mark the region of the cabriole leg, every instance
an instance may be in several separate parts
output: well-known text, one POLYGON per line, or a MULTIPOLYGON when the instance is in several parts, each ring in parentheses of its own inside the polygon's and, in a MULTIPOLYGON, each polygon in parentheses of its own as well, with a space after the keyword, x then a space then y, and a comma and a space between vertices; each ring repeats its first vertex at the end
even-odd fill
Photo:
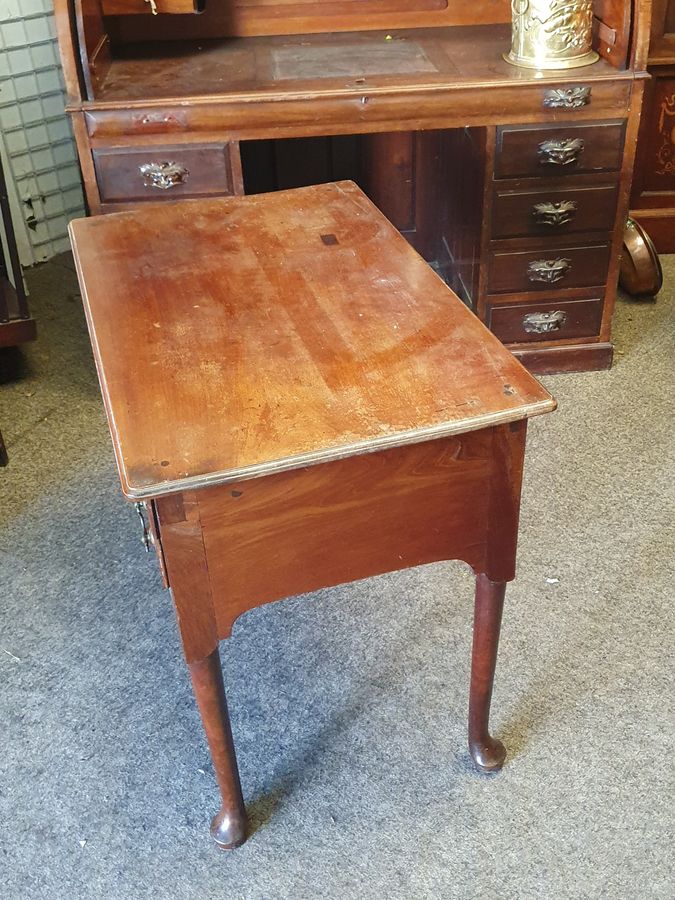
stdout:
POLYGON ((191 663, 189 667, 194 692, 204 726, 221 794, 222 807, 212 821, 211 828, 212 837, 221 849, 234 849, 246 840, 247 820, 241 788, 224 688, 218 650, 216 649, 204 659, 191 663))
POLYGON ((479 769, 487 772, 499 770, 503 765, 506 755, 505 747, 501 742, 491 737, 489 730, 489 718, 506 582, 491 582, 485 575, 477 575, 476 585, 469 709, 469 747, 474 762, 479 769))

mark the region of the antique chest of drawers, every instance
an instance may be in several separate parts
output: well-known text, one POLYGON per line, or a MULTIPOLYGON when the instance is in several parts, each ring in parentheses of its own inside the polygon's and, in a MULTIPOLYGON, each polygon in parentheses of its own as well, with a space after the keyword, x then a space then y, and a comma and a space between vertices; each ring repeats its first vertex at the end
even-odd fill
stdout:
POLYGON ((600 343, 603 320, 603 298, 610 275, 625 143, 626 120, 580 123, 570 120, 552 127, 546 125, 498 127, 492 185, 492 220, 487 264, 485 320, 497 336, 509 345, 585 340, 600 343))

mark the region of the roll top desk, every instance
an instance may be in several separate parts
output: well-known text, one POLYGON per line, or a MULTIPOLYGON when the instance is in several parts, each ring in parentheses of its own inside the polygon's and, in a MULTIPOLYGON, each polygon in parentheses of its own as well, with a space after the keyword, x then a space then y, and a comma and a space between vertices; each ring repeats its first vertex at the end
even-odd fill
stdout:
POLYGON ((489 327, 531 370, 541 373, 609 368, 612 359, 611 324, 643 92, 651 3, 647 0, 595 0, 595 45, 600 61, 584 68, 541 72, 513 67, 501 58, 510 45, 509 0, 294 0, 55 0, 56 20, 72 119, 90 212, 106 213, 153 201, 259 192, 347 178, 357 181, 376 204, 489 327))

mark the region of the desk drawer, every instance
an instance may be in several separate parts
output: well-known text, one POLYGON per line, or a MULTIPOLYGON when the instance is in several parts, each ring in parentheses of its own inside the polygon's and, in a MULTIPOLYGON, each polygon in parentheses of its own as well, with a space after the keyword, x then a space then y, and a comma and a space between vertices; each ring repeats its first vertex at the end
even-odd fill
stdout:
POLYGON ((229 195, 242 193, 237 175, 240 168, 237 145, 233 148, 230 144, 205 145, 95 149, 93 155, 102 202, 115 202, 171 199, 209 195, 229 195))
POLYGON ((498 144, 495 171, 495 178, 531 176, 555 176, 575 173, 618 170, 621 165, 624 141, 624 123, 609 123, 605 124, 570 125, 553 128, 548 126, 536 127, 507 127, 498 130, 498 144))
POLYGON ((602 318, 603 300, 594 298, 581 300, 524 304, 490 307, 490 327, 494 334, 505 343, 524 343, 535 341, 557 340, 596 336, 600 330, 602 318))
POLYGON ((489 264, 488 293, 505 293, 591 286, 605 283, 609 267, 610 245, 607 241, 595 244, 573 247, 554 247, 544 245, 539 248, 520 251, 491 250, 489 264))
POLYGON ((618 195, 618 184, 610 184, 593 187, 584 187, 524 190, 519 186, 515 188, 495 188, 492 228, 493 238, 552 235, 588 231, 611 231, 614 226, 618 195))

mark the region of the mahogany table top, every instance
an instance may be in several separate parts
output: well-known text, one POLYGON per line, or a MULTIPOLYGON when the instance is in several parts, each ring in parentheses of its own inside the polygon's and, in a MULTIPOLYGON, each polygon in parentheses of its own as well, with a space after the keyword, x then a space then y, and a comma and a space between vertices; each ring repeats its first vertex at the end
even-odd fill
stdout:
POLYGON ((483 325, 352 182, 341 182, 264 195, 159 203, 130 211, 74 221, 70 230, 91 338, 124 493, 137 499, 294 468, 522 419, 555 409, 555 401, 483 325))

